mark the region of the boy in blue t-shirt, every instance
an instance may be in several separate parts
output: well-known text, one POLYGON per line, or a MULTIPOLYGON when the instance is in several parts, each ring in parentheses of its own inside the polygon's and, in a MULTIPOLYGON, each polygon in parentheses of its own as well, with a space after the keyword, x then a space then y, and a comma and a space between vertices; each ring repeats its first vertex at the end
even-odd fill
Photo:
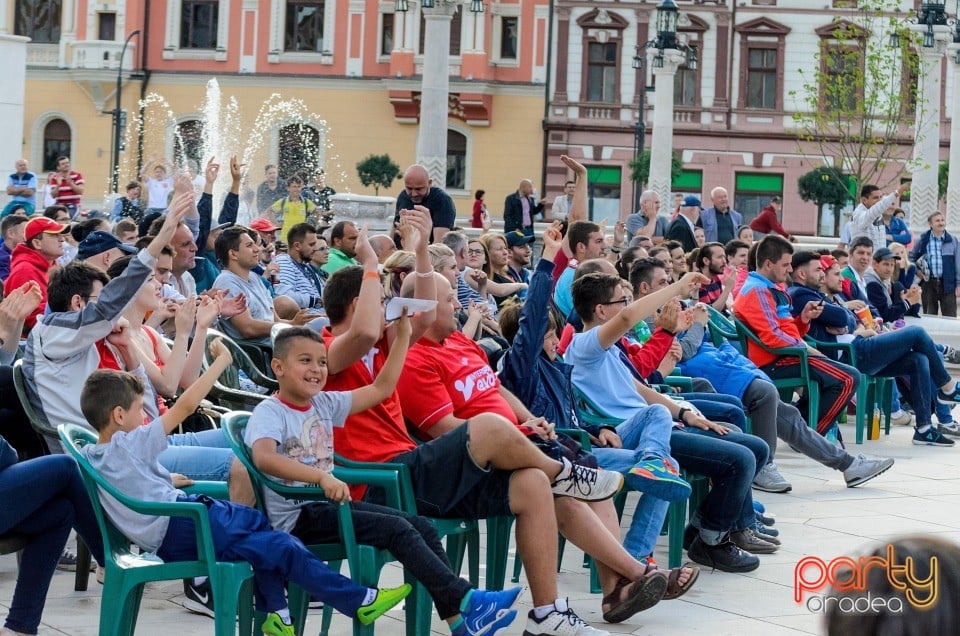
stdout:
MULTIPOLYGON (((310 553, 300 541, 286 533, 272 530, 265 515, 256 509, 199 495, 187 495, 175 487, 171 475, 159 464, 157 457, 167 446, 167 435, 195 410, 214 382, 233 360, 221 340, 211 344, 211 353, 217 358, 210 367, 176 402, 164 415, 143 427, 143 381, 133 374, 109 370, 96 370, 87 380, 81 394, 81 410, 88 421, 99 433, 97 444, 84 447, 82 451, 94 469, 126 495, 139 500, 166 502, 202 502, 207 508, 217 560, 226 561, 246 560, 253 566, 257 609, 269 613, 262 632, 269 636, 295 636, 284 593, 284 582, 296 582, 313 596, 367 625, 406 597, 412 588, 408 585, 380 590, 361 586, 333 571, 322 561, 310 553)), ((155 552, 163 561, 196 560, 197 554, 194 521, 183 517, 157 517, 135 513, 105 493, 100 493, 104 510, 120 531, 147 552, 155 552)))
MULTIPOLYGON (((244 439, 258 468, 275 480, 291 485, 318 484, 331 501, 350 502, 356 539, 359 543, 389 550, 431 594, 441 618, 448 622, 454 635, 494 635, 511 624, 518 612, 513 607, 522 588, 493 592, 477 590, 453 572, 433 524, 423 517, 364 502, 351 502, 348 486, 333 476, 333 427, 343 427, 347 417, 379 404, 394 392, 409 344, 411 326, 406 314, 400 318, 395 340, 383 368, 372 384, 349 392, 322 392, 327 379, 326 348, 320 334, 306 327, 294 327, 281 331, 274 341, 272 367, 279 384, 279 393, 256 406, 249 420, 244 439)), ((290 532, 307 544, 322 543, 339 539, 339 530, 335 504, 284 499, 265 487, 263 493, 267 513, 275 528, 290 532)))

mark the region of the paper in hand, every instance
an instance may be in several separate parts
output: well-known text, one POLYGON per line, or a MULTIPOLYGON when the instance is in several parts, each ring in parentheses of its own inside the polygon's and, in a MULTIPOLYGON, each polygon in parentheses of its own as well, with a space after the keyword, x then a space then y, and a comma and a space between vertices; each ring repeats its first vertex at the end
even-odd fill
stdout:
POLYGON ((388 301, 385 311, 386 315, 386 320, 389 322, 397 319, 401 316, 403 308, 407 308, 408 317, 418 312, 428 311, 436 307, 438 301, 410 298, 394 297, 388 301))

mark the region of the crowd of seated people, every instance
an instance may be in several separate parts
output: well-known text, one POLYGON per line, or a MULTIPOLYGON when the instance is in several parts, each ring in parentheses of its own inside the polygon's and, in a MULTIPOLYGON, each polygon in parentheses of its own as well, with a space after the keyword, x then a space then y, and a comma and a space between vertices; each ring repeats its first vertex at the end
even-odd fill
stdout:
MULTIPOLYGON (((281 180, 271 166, 248 225, 237 225, 242 165, 230 159, 231 186, 215 220, 213 192, 221 167, 211 158, 199 184, 160 161, 148 172, 149 203, 139 204, 139 184, 131 183, 111 222, 96 217, 76 224, 56 206, 30 218, 21 207, 3 219, 0 264, 6 291, 0 307, 0 488, 15 488, 27 478, 38 487, 37 506, 13 505, 0 516, 2 532, 30 531, 23 566, 33 574, 20 580, 3 633, 35 633, 53 570, 73 557, 64 547, 73 528, 100 564, 106 558, 75 463, 64 456, 59 439, 35 434, 14 389, 12 363, 19 356, 30 412, 47 432, 61 423, 85 424, 98 438, 83 453, 102 476, 131 497, 157 501, 202 501, 208 506, 217 558, 247 560, 255 569, 258 607, 268 613, 264 634, 290 636, 294 629, 281 584, 289 579, 351 618, 367 624, 402 600, 411 588, 367 589, 326 569, 303 546, 339 538, 337 503, 349 503, 357 542, 388 550, 426 588, 452 634, 496 634, 515 622, 521 587, 496 592, 479 589, 455 572, 428 517, 475 520, 511 516, 532 599, 524 634, 606 635, 582 619, 557 589, 556 562, 559 535, 582 549, 597 564, 603 621, 616 624, 695 587, 701 566, 732 573, 753 571, 783 540, 754 503, 753 490, 779 494, 792 488, 776 468, 778 440, 843 475, 847 487, 858 487, 890 469, 894 460, 847 452, 837 428, 865 374, 895 378, 894 421, 910 408, 916 445, 951 446, 960 429, 948 415, 960 392, 943 363, 956 353, 934 342, 920 325, 901 324, 924 304, 904 247, 875 247, 865 235, 852 239, 847 272, 834 254, 802 251, 777 234, 753 243, 721 187, 710 194, 714 205, 701 217, 699 198, 687 195, 673 224, 657 216, 657 194, 644 192, 642 220, 615 226, 611 242, 603 226, 587 220, 586 168, 563 156, 573 175, 565 216, 536 235, 522 229, 472 238, 449 224, 446 194, 408 168, 393 235, 375 235, 347 220, 332 225, 296 175, 281 180), (329 503, 290 500, 264 490, 260 512, 250 477, 221 428, 178 433, 232 359, 231 349, 207 335, 215 328, 240 345, 280 389, 262 392, 243 436, 256 469, 284 485, 319 485, 329 503), (351 461, 407 465, 416 505, 415 513, 390 509, 383 491, 337 480, 334 453, 351 461), (690 498, 694 478, 707 478, 708 490, 690 514, 682 542, 690 561, 674 569, 659 568, 653 554, 671 503, 690 498), (783 400, 771 380, 796 377, 803 363, 819 387, 819 408, 811 419, 804 390, 795 401, 783 400), (713 338, 713 315, 743 323, 767 348, 713 338), (230 502, 215 502, 179 490, 192 481, 225 482, 230 502), (614 497, 626 489, 642 492, 623 539, 614 497), (414 299, 421 309, 387 319, 388 307, 414 299), (817 347, 835 342, 851 342, 854 360, 817 347), (807 357, 770 353, 779 347, 802 347, 807 357), (256 541, 228 530, 234 523, 256 541)), ((106 514, 131 541, 167 560, 193 559, 191 526, 136 514, 105 498, 106 514)), ((209 578, 184 580, 184 607, 214 616, 209 578)))

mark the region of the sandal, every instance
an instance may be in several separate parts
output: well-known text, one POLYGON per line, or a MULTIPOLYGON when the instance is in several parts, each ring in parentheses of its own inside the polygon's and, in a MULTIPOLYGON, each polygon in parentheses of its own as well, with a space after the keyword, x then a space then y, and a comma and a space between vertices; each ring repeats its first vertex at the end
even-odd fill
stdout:
POLYGON ((648 566, 646 572, 634 581, 624 578, 620 579, 613 590, 603 598, 602 604, 608 608, 603 611, 603 621, 610 623, 619 623, 642 611, 654 606, 664 597, 668 587, 668 577, 656 569, 648 566), (620 599, 623 589, 632 585, 632 589, 625 599, 620 599))
POLYGON ((682 596, 691 589, 693 585, 699 577, 700 569, 691 563, 684 563, 680 568, 669 569, 667 588, 662 600, 672 600, 682 596), (683 585, 679 581, 683 569, 690 569, 690 576, 683 585))

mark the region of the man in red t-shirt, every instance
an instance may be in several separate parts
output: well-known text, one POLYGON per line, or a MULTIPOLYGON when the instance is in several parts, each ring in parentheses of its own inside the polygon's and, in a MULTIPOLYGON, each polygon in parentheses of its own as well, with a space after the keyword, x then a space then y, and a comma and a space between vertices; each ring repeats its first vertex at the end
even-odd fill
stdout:
MULTIPOLYGON (((537 619, 557 618, 589 628, 561 601, 558 605, 555 568, 557 533, 550 483, 565 475, 567 481, 579 471, 546 457, 506 419, 494 414, 483 414, 455 431, 418 447, 408 438, 396 391, 379 406, 349 417, 344 427, 335 429, 335 449, 350 460, 401 462, 409 466, 419 514, 437 517, 481 518, 514 514, 517 520, 516 532, 518 551, 522 554, 535 606, 544 614, 537 619)), ((376 257, 363 230, 357 240, 357 258, 363 265, 344 268, 331 276, 324 289, 324 306, 331 324, 323 333, 328 346, 326 391, 351 390, 369 384, 381 369, 394 336, 394 327, 386 325, 383 305, 384 293, 377 271, 376 257)), ((416 271, 407 277, 413 280, 414 298, 435 300, 437 283, 427 250, 432 226, 428 210, 418 206, 413 210, 401 210, 399 230, 404 247, 416 251, 416 271)), ((413 316, 413 340, 418 340, 434 321, 434 309, 413 316)), ((379 503, 376 491, 366 496, 367 500, 379 503)))
POLYGON ((51 188, 51 195, 55 198, 57 205, 72 206, 71 217, 75 216, 75 210, 80 204, 85 187, 85 183, 82 174, 71 169, 70 159, 64 155, 57 159, 57 172, 51 175, 49 181, 51 188))
MULTIPOLYGON (((410 347, 398 387, 402 409, 408 422, 427 439, 450 435, 484 415, 494 413, 509 420, 527 435, 538 435, 545 440, 557 437, 552 423, 533 415, 518 398, 503 386, 489 365, 484 351, 470 339, 458 331, 457 311, 460 307, 456 293, 445 278, 438 276, 436 318, 420 339, 410 347)), ((596 560, 604 594, 603 613, 608 616, 614 597, 608 598, 622 578, 638 582, 630 587, 639 590, 644 584, 645 567, 624 549, 619 540, 619 522, 611 499, 587 503, 568 497, 555 497, 554 502, 556 515, 565 536, 596 560)), ((635 605, 630 614, 652 607, 660 598, 651 598, 648 603, 635 605)), ((407 278, 400 295, 411 297, 414 291, 407 278)), ((628 588, 620 593, 628 594, 634 591, 628 588)), ((602 470, 601 475, 613 475, 602 470)))

